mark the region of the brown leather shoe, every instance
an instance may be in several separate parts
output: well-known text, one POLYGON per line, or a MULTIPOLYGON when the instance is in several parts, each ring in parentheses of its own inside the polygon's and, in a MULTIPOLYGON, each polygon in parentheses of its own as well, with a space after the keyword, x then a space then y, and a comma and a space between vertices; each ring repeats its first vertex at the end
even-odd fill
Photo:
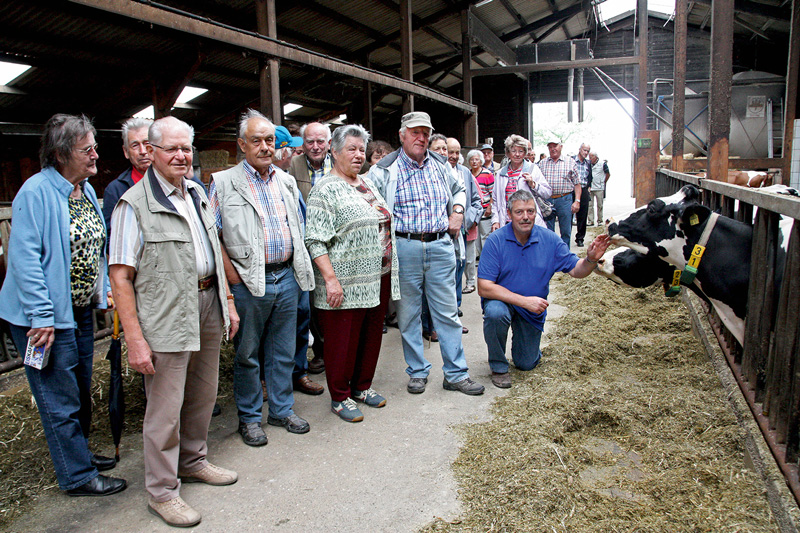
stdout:
POLYGON ((312 395, 321 395, 325 390, 323 386, 310 380, 307 376, 302 376, 301 378, 294 380, 293 386, 294 390, 305 394, 312 395))

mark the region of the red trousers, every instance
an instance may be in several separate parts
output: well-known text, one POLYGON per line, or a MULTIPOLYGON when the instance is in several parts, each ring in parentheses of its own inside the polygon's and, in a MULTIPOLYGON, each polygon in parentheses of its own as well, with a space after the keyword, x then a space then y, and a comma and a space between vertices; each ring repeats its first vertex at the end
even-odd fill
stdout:
POLYGON ((323 355, 328 387, 333 401, 340 402, 350 397, 352 392, 366 390, 371 387, 379 355, 382 339, 383 320, 390 297, 391 276, 388 274, 381 277, 380 302, 377 307, 336 310, 317 310, 319 320, 325 341, 323 355))

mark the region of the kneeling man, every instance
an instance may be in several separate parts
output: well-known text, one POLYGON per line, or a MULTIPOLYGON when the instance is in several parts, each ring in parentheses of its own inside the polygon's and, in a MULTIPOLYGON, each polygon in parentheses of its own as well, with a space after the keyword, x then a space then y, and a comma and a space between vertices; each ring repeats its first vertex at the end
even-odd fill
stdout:
POLYGON ((482 252, 478 272, 478 291, 482 299, 484 318, 484 337, 488 347, 489 364, 492 371, 492 383, 499 388, 510 388, 511 382, 505 350, 509 326, 513 329, 512 358, 518 370, 532 370, 541 359, 540 342, 548 305, 549 281, 556 272, 565 272, 575 278, 583 278, 590 274, 609 245, 609 235, 600 235, 589 246, 586 259, 579 259, 555 233, 534 225, 537 203, 529 191, 519 190, 508 199, 508 212, 511 223, 489 235, 482 252))

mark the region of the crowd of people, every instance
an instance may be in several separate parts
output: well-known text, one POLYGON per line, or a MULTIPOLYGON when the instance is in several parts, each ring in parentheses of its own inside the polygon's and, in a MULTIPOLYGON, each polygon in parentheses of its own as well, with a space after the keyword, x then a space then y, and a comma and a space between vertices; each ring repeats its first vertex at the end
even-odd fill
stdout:
POLYGON ((202 516, 180 497, 181 483, 234 484, 238 473, 207 462, 208 428, 216 400, 221 341, 231 339, 235 350, 233 382, 240 436, 247 446, 267 445, 262 409, 267 405, 267 424, 303 435, 311 425, 294 411, 294 392, 320 396, 326 388, 308 377, 324 372, 332 412, 349 423, 364 420, 363 407, 381 409, 388 400, 372 386, 387 323, 400 329, 409 394, 424 394, 432 364, 424 355, 425 340, 438 342, 443 364, 443 389, 474 396, 486 389, 470 375, 462 343, 461 296, 478 290, 484 315, 483 330, 494 387, 511 387, 506 345, 509 327, 513 332, 511 357, 518 370, 532 370, 541 359, 540 340, 546 315, 549 281, 556 272, 587 277, 608 246, 607 235, 596 237, 581 260, 569 250, 573 214, 577 214, 576 246, 582 246, 589 212, 602 223, 602 202, 609 169, 585 143, 575 157, 563 157, 561 141, 548 142, 549 156, 536 162, 531 142, 513 133, 504 140, 504 162, 497 163, 491 143, 463 154, 459 140, 436 132, 427 112, 412 112, 401 117, 398 148, 372 139, 363 126, 308 123, 296 135, 250 109, 240 118, 237 140, 241 160, 235 166, 212 174, 208 189, 194 174, 194 128, 177 118, 131 119, 122 125, 123 153, 132 166, 105 188, 102 210, 89 180, 98 170, 94 127, 85 116, 56 115, 45 125, 40 152, 41 171, 26 181, 14 200, 7 275, 0 294, 0 317, 10 323, 13 340, 22 354, 28 345, 49 350, 48 363, 25 368, 39 410, 60 488, 72 496, 103 496, 125 490, 125 480, 98 473, 115 467, 115 460, 89 451, 94 309, 116 309, 124 330, 129 366, 143 375, 147 402, 143 426, 145 480, 149 511, 175 527, 199 524, 202 516))

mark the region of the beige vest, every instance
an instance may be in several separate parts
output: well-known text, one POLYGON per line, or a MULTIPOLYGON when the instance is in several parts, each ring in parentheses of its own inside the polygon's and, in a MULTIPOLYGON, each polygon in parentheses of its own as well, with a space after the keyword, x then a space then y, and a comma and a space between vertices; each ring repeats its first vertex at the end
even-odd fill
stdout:
MULTIPOLYGON (((230 260, 247 288, 254 297, 262 297, 265 293, 266 287, 265 264, 265 239, 263 225, 256 206, 256 200, 248 183, 242 161, 237 166, 212 175, 222 222, 221 234, 230 260)), ((302 224, 298 212, 298 190, 292 177, 276 167, 274 177, 279 187, 285 205, 293 249, 292 264, 295 279, 302 291, 314 290, 314 277, 311 260, 305 245, 302 224)))
MULTIPOLYGON (((162 352, 195 351, 200 349, 200 319, 198 305, 198 283, 194 249, 189 223, 180 215, 164 194, 151 167, 140 182, 125 193, 120 200, 129 203, 134 210, 143 236, 143 246, 142 255, 134 283, 138 319, 145 339, 153 351, 162 352)), ((224 325, 224 331, 228 332, 229 322, 225 284, 221 278, 224 274, 223 263, 215 221, 206 195, 200 186, 187 180, 188 193, 199 210, 210 241, 217 267, 217 285, 224 325)))

